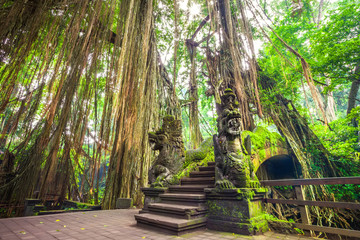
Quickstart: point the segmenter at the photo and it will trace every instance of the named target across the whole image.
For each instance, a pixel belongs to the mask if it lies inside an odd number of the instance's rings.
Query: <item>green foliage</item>
[[[301,93],[301,81],[303,81],[303,77],[301,69],[301,64],[295,55],[287,50],[283,44],[274,33],[270,33],[270,38],[272,43],[265,43],[260,51],[259,64],[266,75],[276,80],[277,85],[276,89],[272,89],[271,95],[280,93],[285,97],[294,101],[298,101]],[[308,41],[309,36],[309,32],[316,28],[315,24],[308,18],[310,9],[307,3],[304,8],[307,11],[303,11],[300,17],[294,17],[291,9],[284,6],[278,5],[283,11],[282,15],[277,15],[275,19],[277,23],[274,30],[285,42],[296,50],[306,59],[310,58],[310,53]]]
[[[298,228],[294,228],[295,231],[299,233],[297,234],[305,235],[305,234],[303,230]]]
[[[318,24],[313,21],[313,16],[317,15],[317,1],[304,0],[302,10],[295,13],[288,1],[260,1],[265,12],[273,17],[276,23],[275,30],[285,41],[295,49],[309,62],[316,81],[330,84],[323,93],[333,92],[338,110],[337,115],[341,116],[342,112],[346,107],[349,84],[360,76],[354,71],[360,62],[360,24],[360,2],[347,0],[337,1],[332,11],[325,12],[325,19]],[[72,20],[71,3],[63,14],[56,14],[58,10],[51,10],[50,18],[39,31],[38,38],[33,45],[38,47],[31,50],[24,58],[24,66],[16,75],[17,81],[7,109],[0,116],[0,123],[3,128],[11,117],[20,114],[18,126],[12,118],[14,129],[13,133],[1,132],[0,137],[8,138],[5,146],[16,154],[16,166],[30,157],[30,146],[34,146],[47,120],[46,113],[51,99],[56,93],[60,73],[52,76],[58,60],[62,54],[69,55],[63,49],[66,37],[66,30]],[[111,119],[115,117],[115,111],[109,115],[109,124],[105,125],[104,134],[99,133],[106,100],[105,96],[112,96],[107,100],[117,105],[119,85],[107,80],[116,58],[110,57],[119,51],[111,44],[104,43],[105,49],[97,62],[94,73],[85,67],[79,83],[79,89],[76,93],[70,111],[69,121],[60,144],[57,157],[60,161],[65,153],[63,146],[66,141],[71,141],[70,159],[73,171],[71,184],[84,187],[80,191],[85,193],[90,191],[89,180],[96,157],[100,157],[101,175],[99,182],[99,199],[102,200],[111,149],[102,144],[106,138],[113,139],[114,125]],[[288,51],[274,34],[270,33],[270,38],[274,44],[265,44],[260,54],[259,63],[265,74],[276,81],[276,88],[270,92],[262,92],[261,100],[265,108],[270,109],[274,107],[274,96],[280,93],[285,97],[294,101],[302,116],[310,113],[305,104],[302,87],[303,76],[300,63],[296,57]],[[339,164],[339,171],[342,176],[359,175],[355,164],[359,162],[359,146],[358,127],[354,127],[353,120],[359,121],[360,109],[356,107],[348,117],[330,123],[331,130],[319,124],[312,126],[315,132]],[[179,24],[179,47],[177,53],[177,64],[175,73],[177,73],[176,92],[180,100],[188,100],[189,56],[183,40],[191,37],[207,12],[206,1],[192,1],[187,4],[197,3],[202,4],[202,13],[191,20],[188,10],[180,9]],[[174,9],[172,0],[159,0],[154,8],[156,44],[171,80],[174,66],[173,48],[174,44]],[[205,97],[208,88],[204,47],[203,42],[196,51],[197,74],[201,133],[205,136],[210,136],[217,132],[214,97]],[[182,172],[175,176],[174,182],[187,175],[198,166],[203,166],[214,159],[211,137],[196,150],[188,150]],[[242,137],[251,136],[253,151],[263,156],[265,146],[275,147],[282,138],[278,133],[271,132],[259,126],[255,132],[244,131]],[[336,198],[358,198],[350,192],[357,191],[355,187],[346,186],[345,190],[331,189]],[[185,142],[189,141],[189,123],[187,106],[182,106],[182,116]],[[109,23],[108,29],[116,33],[120,20],[121,4],[114,4],[115,21]],[[23,97],[31,92],[33,100],[38,95],[38,101],[31,100],[25,103],[28,108],[24,114],[19,112]],[[0,83],[6,80],[12,68],[7,68],[7,63],[0,61],[0,70],[3,74]],[[211,33],[210,24],[206,24],[194,40],[198,41]],[[59,105],[51,133],[55,131],[60,118],[60,110],[63,103],[63,98]],[[303,151],[310,151],[315,157],[319,154],[317,146],[313,145]],[[90,14],[81,22],[81,32],[86,31]],[[17,152],[17,148],[26,136],[30,136],[22,151]],[[40,168],[44,168],[45,160],[49,153],[49,147],[44,150]],[[46,39],[52,28],[58,28],[57,32],[49,35],[56,40],[47,43]],[[210,47],[214,50],[217,41],[214,37],[209,40]],[[236,1],[231,1],[231,12],[237,11]],[[11,7],[14,1],[5,1],[3,8]],[[72,132],[78,123],[84,125],[78,132]],[[85,136],[81,146],[78,138],[84,130]],[[107,6],[105,2],[99,14],[103,14]],[[256,36],[261,35],[260,31],[252,27]],[[317,171],[322,166],[314,165],[312,171]],[[53,76],[54,88],[48,85]],[[99,148],[103,149],[100,156],[96,155]],[[54,51],[46,51],[49,46],[54,47]],[[45,85],[44,89],[39,87],[43,80]],[[81,121],[77,123],[77,115],[81,115]],[[90,90],[83,96],[87,85]],[[34,115],[29,118],[29,114],[33,109]],[[65,169],[59,169],[59,176]],[[62,98],[67,90],[60,93]],[[314,105],[310,96],[310,106]],[[95,201],[91,195],[89,202]],[[61,68],[68,66],[62,63]],[[47,58],[51,59],[47,66]],[[109,95],[107,91],[115,93]],[[52,56],[47,56],[51,52]]]
[[[293,186],[274,186],[275,189],[283,191],[293,190],[294,189]]]
[[[355,107],[352,111],[346,118],[334,121],[329,124],[330,128],[324,126],[319,124],[312,126],[312,128],[317,136],[319,137],[324,145],[330,152],[334,156],[341,161],[346,161],[352,159],[356,159],[356,153],[360,151],[358,136],[359,127],[354,127],[352,124],[352,119],[355,118],[359,120],[360,111],[360,107]]]
[[[310,65],[314,80],[320,83],[328,84],[328,86],[320,85],[319,89],[326,104],[327,94],[332,93],[336,104],[338,120],[331,122],[329,128],[317,121],[310,127],[320,139],[325,148],[330,151],[329,158],[333,163],[336,173],[340,176],[360,176],[359,147],[359,128],[357,124],[359,120],[359,108],[355,109],[345,118],[350,85],[352,81],[360,77],[354,70],[360,66],[359,32],[360,12],[360,1],[340,0],[331,5],[325,4],[322,11],[325,17],[322,21],[318,22],[312,17],[318,14],[316,5],[319,1],[304,1],[304,6],[301,13],[294,15],[292,9],[284,5],[284,1],[279,1],[271,5],[273,12],[282,12],[282,16],[277,18],[277,23],[274,29],[278,35],[294,49],[301,54]],[[266,44],[261,51],[259,61],[263,74],[275,80],[276,84],[274,89],[269,92],[262,92],[262,101],[266,109],[273,109],[277,93],[293,101],[298,111],[310,121],[310,114],[316,117],[312,119],[321,118],[315,111],[314,103],[302,74],[300,62],[293,54],[289,52],[273,33],[269,33],[273,44]],[[311,156],[312,161],[309,169],[315,177],[317,172],[322,172],[324,167],[323,154],[315,141],[307,142],[307,149],[302,149],[306,156]],[[353,185],[335,186],[327,186],[328,191],[338,200],[350,201],[359,200],[359,186]],[[307,96],[307,103],[304,101]]]
[[[326,187],[328,190],[333,196],[337,201],[347,201],[349,202],[360,201],[360,185],[346,184],[342,185],[327,185]]]
[[[75,207],[71,207],[68,209],[90,209],[95,205],[91,204],[85,203],[73,201],[68,201],[76,205]]]
[[[14,209],[9,215],[8,210],[8,208],[0,208],[0,218],[14,217],[16,216],[16,212]]]
[[[321,140],[324,145],[334,157],[333,162],[335,163],[337,174],[340,176],[360,176],[360,165],[359,152],[360,148],[359,143],[359,127],[354,127],[352,123],[354,119],[358,122],[360,118],[360,107],[356,107],[352,111],[346,118],[334,121],[329,124],[330,128],[328,128],[322,125],[315,125],[312,127],[315,133]],[[336,200],[350,201],[360,200],[360,185],[350,185],[346,184],[344,185],[327,185],[326,187]],[[313,171],[317,170],[315,166],[313,166]]]
[[[331,82],[330,89],[332,90],[340,84],[359,78],[359,75],[354,75],[355,68],[360,66],[360,50],[358,46],[360,45],[360,28],[359,24],[360,20],[360,1],[355,1],[343,0],[338,3],[338,7],[328,13],[328,17],[323,21],[323,25],[319,28],[314,30],[310,37],[311,41],[311,48],[313,55],[313,60],[312,63],[314,72],[320,74],[322,78],[331,78]]]
[[[322,13],[325,17],[318,22],[317,17],[319,13],[319,1],[301,1],[304,5],[298,13],[294,14],[293,9],[282,1],[270,4],[272,11],[276,12],[275,17],[276,26],[274,26],[274,30],[281,38],[301,55],[310,65],[314,80],[318,83],[323,83],[319,89],[323,92],[325,98],[329,91],[333,93],[338,109],[337,115],[341,116],[346,109],[348,103],[343,101],[347,99],[349,83],[360,76],[355,70],[359,65],[360,61],[359,37],[360,5],[359,1],[340,0],[332,4],[324,3]],[[270,107],[272,106],[271,102],[272,96],[278,93],[291,100],[298,106],[300,104],[309,108],[314,108],[305,111],[315,111],[315,104],[310,94],[303,76],[300,61],[290,52],[285,47],[277,37],[273,33],[269,33],[272,43],[266,43],[260,52],[259,63],[265,74],[276,81],[276,88],[271,91],[270,96],[262,95],[263,102]],[[314,112],[312,114],[316,115],[318,113]],[[305,97],[308,99],[306,104]]]

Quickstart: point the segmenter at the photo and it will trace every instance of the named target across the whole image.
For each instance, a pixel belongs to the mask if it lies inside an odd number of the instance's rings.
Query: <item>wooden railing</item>
[[[305,206],[314,206],[332,208],[342,208],[356,210],[360,210],[360,203],[344,202],[320,201],[311,201],[305,200],[302,186],[307,185],[332,185],[353,184],[360,185],[360,177],[343,177],[339,178],[332,178],[310,179],[295,179],[273,180],[268,180],[260,181],[263,186],[294,186],[296,194],[296,200],[283,199],[272,199],[266,198],[262,201],[265,203],[284,204],[298,205],[300,209],[302,223],[294,223],[294,226],[301,229],[332,234],[336,234],[346,236],[360,238],[360,231],[330,227],[319,226],[315,225],[311,225],[308,211]]]

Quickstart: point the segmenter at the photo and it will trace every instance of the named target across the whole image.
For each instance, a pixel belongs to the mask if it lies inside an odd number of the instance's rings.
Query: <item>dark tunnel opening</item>
[[[263,162],[258,169],[256,173],[257,176],[259,180],[266,180],[287,179],[295,179],[300,178],[301,174],[301,167],[298,161],[290,156],[288,155],[278,155],[270,158]]]

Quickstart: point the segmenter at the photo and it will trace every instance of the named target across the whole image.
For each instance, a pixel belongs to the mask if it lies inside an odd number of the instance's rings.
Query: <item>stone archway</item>
[[[254,172],[257,172],[260,166],[264,163],[270,159],[275,156],[289,155],[288,149],[280,145],[281,146],[278,145],[274,146],[273,146],[262,149],[258,149],[252,156],[252,159],[251,159],[254,166]],[[282,143],[281,141],[279,144]]]
[[[280,155],[276,155],[269,158],[262,162],[261,164],[257,169],[255,173],[259,180],[266,180],[287,179],[295,179],[299,178],[302,174],[301,166],[297,159],[292,158],[289,154],[281,154]]]
[[[267,129],[263,127],[258,127],[252,132],[244,131],[242,138],[246,151],[251,153],[251,161],[253,165],[253,171],[259,180],[293,179],[299,178],[302,174],[301,165],[293,154],[283,137],[277,132],[271,132]]]

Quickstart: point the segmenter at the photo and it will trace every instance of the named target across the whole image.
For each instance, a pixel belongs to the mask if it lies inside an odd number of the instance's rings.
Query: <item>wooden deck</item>
[[[152,239],[156,240],[175,239],[208,240],[230,239],[247,240],[251,239],[256,240],[262,240],[285,239],[289,240],[314,239],[299,235],[285,235],[272,232],[268,232],[263,235],[250,237],[235,234],[203,230],[181,236],[180,237],[143,228],[137,227],[134,215],[140,210],[134,209],[129,210],[116,210],[100,211],[82,212],[18,218],[0,219],[0,239],[6,240],[21,239],[37,239],[41,240],[60,239],[66,240],[75,239],[94,239],[98,240],[109,239],[127,240],[144,239]]]

